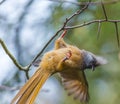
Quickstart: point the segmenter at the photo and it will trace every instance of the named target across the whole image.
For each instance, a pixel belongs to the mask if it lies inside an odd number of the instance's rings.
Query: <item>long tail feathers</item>
[[[32,93],[27,101],[27,104],[33,104],[34,101],[40,89],[44,83],[50,75],[50,73],[45,73],[41,78],[39,81],[39,82]]]
[[[39,91],[44,83],[48,78],[51,74],[51,73],[44,71],[46,70],[38,69],[36,72],[28,81],[20,90],[13,100],[12,100],[11,104],[33,104],[34,101]]]

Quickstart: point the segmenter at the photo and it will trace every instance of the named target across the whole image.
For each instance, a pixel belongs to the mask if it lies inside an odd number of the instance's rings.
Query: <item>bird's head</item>
[[[82,49],[83,60],[83,64],[84,62],[83,67],[84,69],[88,69],[86,68],[91,69],[94,71],[95,69],[95,67],[106,64],[107,62],[107,60],[102,57],[94,55],[93,53],[83,50]]]

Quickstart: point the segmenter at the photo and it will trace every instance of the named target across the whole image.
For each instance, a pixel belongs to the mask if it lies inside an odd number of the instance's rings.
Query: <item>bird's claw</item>
[[[69,60],[72,55],[71,51],[69,49],[69,53],[68,51],[66,55],[63,59],[63,62],[66,62],[64,61]]]

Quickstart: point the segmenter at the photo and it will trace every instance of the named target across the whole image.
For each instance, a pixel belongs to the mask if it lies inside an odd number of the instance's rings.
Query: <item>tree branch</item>
[[[85,5],[89,2],[79,2],[66,0],[48,0],[50,1],[64,3],[69,3],[77,5],[78,6]],[[104,1],[103,3],[104,5],[109,4],[114,4],[120,1],[118,0],[112,0],[110,1]],[[101,5],[101,2],[99,1],[95,1],[97,2],[90,2],[90,5]]]
[[[98,23],[109,22],[111,23],[120,22],[120,20],[110,20],[102,19],[100,20],[93,20],[88,22],[84,22],[83,24],[72,26],[66,26],[65,29],[71,29],[83,27],[94,23]]]
[[[27,79],[29,79],[28,71],[29,67],[27,66],[24,67],[19,64],[15,58],[10,52],[2,39],[0,37],[0,43],[6,53],[9,57],[19,70],[24,71],[25,71]]]
[[[25,68],[20,65],[15,58],[9,51],[7,48],[7,47],[4,42],[3,42],[1,38],[0,37],[0,42],[3,48],[6,53],[11,59],[16,66],[21,70],[25,70]]]
[[[99,23],[98,30],[98,35],[96,36],[100,37],[99,36],[101,25],[101,23],[106,22],[114,23],[115,24],[116,32],[117,40],[118,44],[118,48],[120,46],[119,37],[118,31],[118,27],[117,23],[119,23],[120,21],[120,20],[110,20],[106,18],[107,19],[98,20],[94,20],[87,22],[85,22],[82,24],[74,26],[69,26],[64,28],[67,29],[71,29],[83,27],[94,23]]]
[[[61,28],[57,31],[55,35],[52,36],[50,40],[46,43],[42,50],[38,53],[32,61],[31,64],[30,63],[28,67],[32,67],[31,66],[36,60],[44,51],[53,39],[57,36],[58,36],[58,35],[61,31],[67,29],[64,27],[66,27],[68,22],[73,18],[78,15],[80,15],[83,11],[87,9],[91,1],[92,0],[88,0],[90,1],[81,9],[77,11],[72,15],[68,18],[66,18],[66,20]]]

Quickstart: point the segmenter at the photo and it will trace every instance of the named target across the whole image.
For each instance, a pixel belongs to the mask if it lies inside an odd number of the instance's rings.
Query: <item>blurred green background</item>
[[[66,18],[67,18],[73,14],[82,7],[73,3],[81,2],[85,2],[88,0],[73,0],[62,2],[63,0],[32,0],[6,0],[4,3],[0,4],[0,38],[2,38],[6,44],[11,53],[15,56],[19,63],[24,66],[29,64],[32,60],[37,54],[44,46],[47,41],[57,32],[59,28],[61,28]],[[98,67],[93,73],[90,69],[85,71],[89,85],[90,99],[90,104],[120,104],[120,49],[118,48],[114,22],[113,23],[106,22],[101,24],[101,30],[98,39],[97,37],[98,27],[98,23],[96,23],[79,28],[69,30],[65,38],[66,42],[67,42],[80,48],[80,49],[84,49],[90,51],[95,54],[102,56],[108,60],[108,64]],[[9,104],[11,100],[15,95],[19,89],[26,81],[26,77],[24,71],[19,71],[9,58],[4,51],[0,45],[0,95],[1,101],[0,99],[0,104]],[[78,101],[75,101],[72,96],[68,96],[61,83],[61,79],[60,79],[57,74],[48,79],[38,97],[36,100],[35,104],[82,104]],[[90,5],[87,10],[83,13],[75,17],[69,22],[68,26],[72,26],[77,25],[94,20],[104,19],[103,11],[101,5]],[[120,4],[119,0],[115,3],[109,3],[105,5],[107,15],[109,19],[114,20],[120,20]],[[52,41],[45,51],[45,52],[53,49],[54,41]],[[32,66],[30,72],[30,76],[36,71],[36,67]],[[120,23],[118,23],[118,29],[120,34]],[[100,2],[100,0],[91,0],[94,2]],[[116,1],[114,0],[106,0],[106,2]]]

